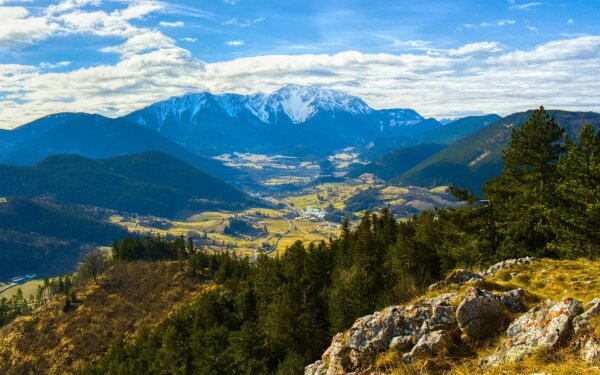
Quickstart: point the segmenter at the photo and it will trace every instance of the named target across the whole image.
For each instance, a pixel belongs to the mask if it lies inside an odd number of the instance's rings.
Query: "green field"
[[[43,285],[43,280],[39,279],[35,280],[31,280],[27,282],[13,287],[0,293],[0,298],[5,298],[9,299],[16,294],[18,289],[22,290],[24,298],[28,300],[30,296],[35,296],[37,293],[37,287]],[[4,285],[0,285],[0,289],[4,289]]]

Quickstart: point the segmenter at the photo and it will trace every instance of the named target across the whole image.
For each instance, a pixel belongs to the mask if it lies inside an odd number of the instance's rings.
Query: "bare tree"
[[[103,250],[96,249],[86,253],[82,258],[79,264],[77,271],[78,278],[84,283],[86,283],[92,280],[97,284],[95,285],[100,285],[98,279],[100,275],[108,269],[109,265],[109,261],[107,256]]]

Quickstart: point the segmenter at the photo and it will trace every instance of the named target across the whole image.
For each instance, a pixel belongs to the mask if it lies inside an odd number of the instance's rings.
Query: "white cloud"
[[[497,21],[497,25],[500,26],[508,25],[512,25],[516,23],[516,21],[511,19],[502,19]]]
[[[161,21],[160,23],[159,21],[159,26],[164,27],[171,27],[175,28],[182,27],[184,26],[184,22],[182,21],[171,22]]]
[[[23,7],[4,7],[0,6],[0,34],[0,47],[9,47],[32,43],[46,39],[60,27],[56,23],[50,22],[47,18],[31,16],[28,10]]]
[[[197,38],[187,37],[185,37],[180,39],[181,41],[193,43],[197,41]]]
[[[264,21],[264,18],[260,17],[261,18],[249,19],[248,19],[243,22],[239,23],[239,26],[243,28],[249,27],[253,25]]]
[[[57,63],[41,62],[39,65],[39,67],[43,69],[53,69],[57,68],[66,67],[70,66],[71,62],[69,61],[61,61]]]
[[[243,40],[233,40],[225,42],[226,45],[229,46],[236,47],[245,45],[245,41]]]
[[[376,34],[375,36],[381,39],[386,40],[390,42],[392,47],[398,47],[410,49],[424,49],[430,45],[430,42],[422,40],[401,40],[389,35],[383,34]]]
[[[34,1],[32,0],[0,0],[0,5],[4,5],[18,3],[30,3]]]
[[[528,10],[539,6],[543,4],[542,2],[528,2],[530,3],[526,3],[517,5],[513,5],[509,8],[511,9],[522,10]]]
[[[569,19],[568,19],[567,23],[569,24],[573,24],[574,22],[575,21],[571,18]]]
[[[106,53],[116,53],[126,57],[136,54],[158,49],[175,47],[175,41],[161,33],[156,31],[150,31],[135,35],[128,39],[123,44],[116,46],[106,47],[100,50]]]
[[[223,0],[224,3],[228,4],[233,5],[237,4],[237,1],[239,0]]]
[[[498,52],[502,51],[502,46],[497,42],[491,42],[485,41],[483,42],[479,42],[467,44],[461,47],[454,49],[448,50],[448,54],[451,56],[461,56],[468,55],[476,53],[491,53]]]
[[[534,64],[553,61],[563,61],[571,59],[578,59],[588,57],[600,57],[600,36],[584,36],[579,38],[559,40],[546,43],[528,51],[516,51],[500,56],[497,60],[497,62],[514,64],[517,63],[521,64],[536,63]]]
[[[63,0],[55,4],[51,4],[46,11],[49,14],[55,14],[62,13],[70,11],[84,7],[89,5],[94,6],[99,6],[102,2],[99,0]]]

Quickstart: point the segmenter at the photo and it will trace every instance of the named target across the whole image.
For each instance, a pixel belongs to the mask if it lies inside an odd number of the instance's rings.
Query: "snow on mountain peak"
[[[168,118],[172,118],[179,124],[186,123],[211,105],[224,111],[231,118],[237,117],[242,111],[247,110],[264,123],[273,124],[281,117],[287,117],[292,123],[297,124],[305,122],[320,112],[342,112],[357,115],[369,114],[374,111],[362,99],[347,94],[341,91],[314,86],[307,86],[290,84],[270,93],[258,93],[251,95],[228,94],[216,95],[208,93],[189,93],[182,96],[169,98],[146,108],[145,111],[152,113],[157,120],[159,130]],[[140,116],[137,120],[141,125],[145,125],[145,119]]]
[[[366,103],[359,98],[352,96],[337,90],[327,89],[315,86],[294,85],[290,84],[283,87],[269,94],[265,94],[261,93],[250,96],[247,102],[246,106],[249,110],[263,121],[269,123],[275,121],[280,113],[284,114],[295,124],[303,123],[315,115],[319,110],[330,111],[342,111],[351,113],[356,115],[370,113],[373,111]]]

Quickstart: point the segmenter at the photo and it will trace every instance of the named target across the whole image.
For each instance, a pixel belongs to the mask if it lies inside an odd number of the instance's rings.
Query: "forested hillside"
[[[141,214],[151,214],[159,216],[172,216],[185,209],[195,209],[218,208],[231,209],[240,208],[257,201],[233,187],[179,160],[167,155],[155,152],[144,153],[106,159],[94,160],[75,155],[63,155],[50,157],[31,167],[0,165],[0,196],[33,197],[47,195],[59,201],[88,205]]]
[[[109,245],[113,240],[125,237],[128,231],[115,225],[108,224],[60,206],[43,204],[34,201],[17,199],[0,204],[0,280],[4,280],[27,273],[36,273],[41,276],[46,275],[54,276],[70,272],[77,263],[81,255],[90,244]]]
[[[497,176],[501,173],[503,165],[503,150],[509,145],[512,129],[521,127],[532,115],[532,111],[512,114],[458,141],[418,164],[398,177],[394,182],[408,185],[427,186],[454,185],[472,190],[481,196],[483,184],[489,179]],[[592,124],[595,130],[600,129],[600,115],[593,112],[574,112],[551,110],[549,114],[554,117],[571,139],[577,139],[585,124]]]

